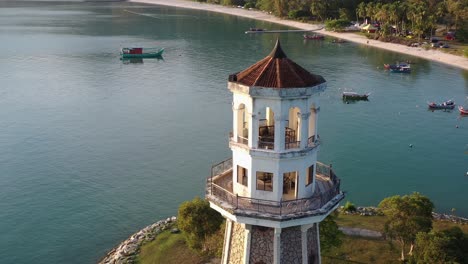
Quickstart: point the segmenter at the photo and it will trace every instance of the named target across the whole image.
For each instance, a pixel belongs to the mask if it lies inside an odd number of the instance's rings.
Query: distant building
[[[326,80],[321,76],[312,74],[288,58],[277,41],[276,46],[268,56],[242,71],[229,76],[228,88],[233,94],[233,130],[228,144],[232,151],[232,158],[212,166],[212,174],[207,181],[207,197],[211,206],[226,218],[226,228],[223,251],[222,263],[278,264],[301,263],[321,263],[319,233],[319,223],[336,208],[344,196],[340,189],[340,181],[333,172],[330,166],[317,162],[320,140],[317,128],[318,114],[320,110],[318,96],[326,87]]]

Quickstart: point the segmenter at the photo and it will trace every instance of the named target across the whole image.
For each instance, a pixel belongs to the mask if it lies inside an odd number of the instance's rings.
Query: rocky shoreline
[[[97,263],[102,264],[128,264],[135,263],[136,258],[139,252],[140,248],[144,243],[149,241],[153,241],[158,234],[173,227],[173,225],[177,219],[175,216],[168,218],[164,220],[161,220],[144,228],[137,232],[132,235],[110,251]]]

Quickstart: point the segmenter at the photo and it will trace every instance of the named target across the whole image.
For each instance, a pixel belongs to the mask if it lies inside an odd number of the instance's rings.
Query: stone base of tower
[[[223,250],[222,264],[320,264],[318,229],[318,224],[313,224],[284,228],[271,228],[259,226],[240,224],[227,219],[225,236]]]

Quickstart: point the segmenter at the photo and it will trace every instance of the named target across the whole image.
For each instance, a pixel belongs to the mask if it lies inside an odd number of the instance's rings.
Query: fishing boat
[[[398,63],[398,62],[395,64],[384,64],[384,69],[391,71],[389,72],[402,73],[409,73],[411,72],[411,68],[410,64],[406,63]]]
[[[428,105],[429,109],[433,110],[438,109],[450,109],[450,110],[455,108],[455,104],[454,101],[450,100],[449,100],[442,103],[438,103],[432,102],[428,103]]]
[[[134,48],[122,48],[120,53],[122,59],[137,58],[159,58],[161,57],[164,50],[164,48],[138,48],[132,47]]]
[[[309,35],[305,34],[303,35],[304,39],[313,40],[324,40],[325,37],[322,35],[315,34],[313,35]]]
[[[398,63],[394,64],[384,64],[384,68],[388,70],[393,69],[395,69],[402,66],[406,66],[409,64],[403,63]]]
[[[360,94],[353,92],[343,92],[342,95],[343,100],[368,100],[370,93],[364,94]]]
[[[249,30],[245,31],[246,34],[255,33],[262,33],[267,31],[266,29],[260,28],[249,28]]]
[[[409,64],[400,64],[400,65],[393,67],[391,67],[389,68],[390,72],[395,73],[411,73],[411,68]]]
[[[460,112],[461,115],[468,115],[468,109],[466,109],[461,106],[458,107],[458,108]]]

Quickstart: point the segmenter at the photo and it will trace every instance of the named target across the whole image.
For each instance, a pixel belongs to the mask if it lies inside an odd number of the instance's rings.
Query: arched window
[[[285,132],[285,149],[295,148],[299,148],[300,146],[300,133],[301,121],[302,121],[299,116],[300,110],[298,107],[293,107],[289,109],[288,122]]]
[[[258,148],[263,149],[274,149],[274,135],[275,129],[274,112],[268,107],[266,107],[264,112],[260,112],[259,127],[258,132],[259,130]]]

